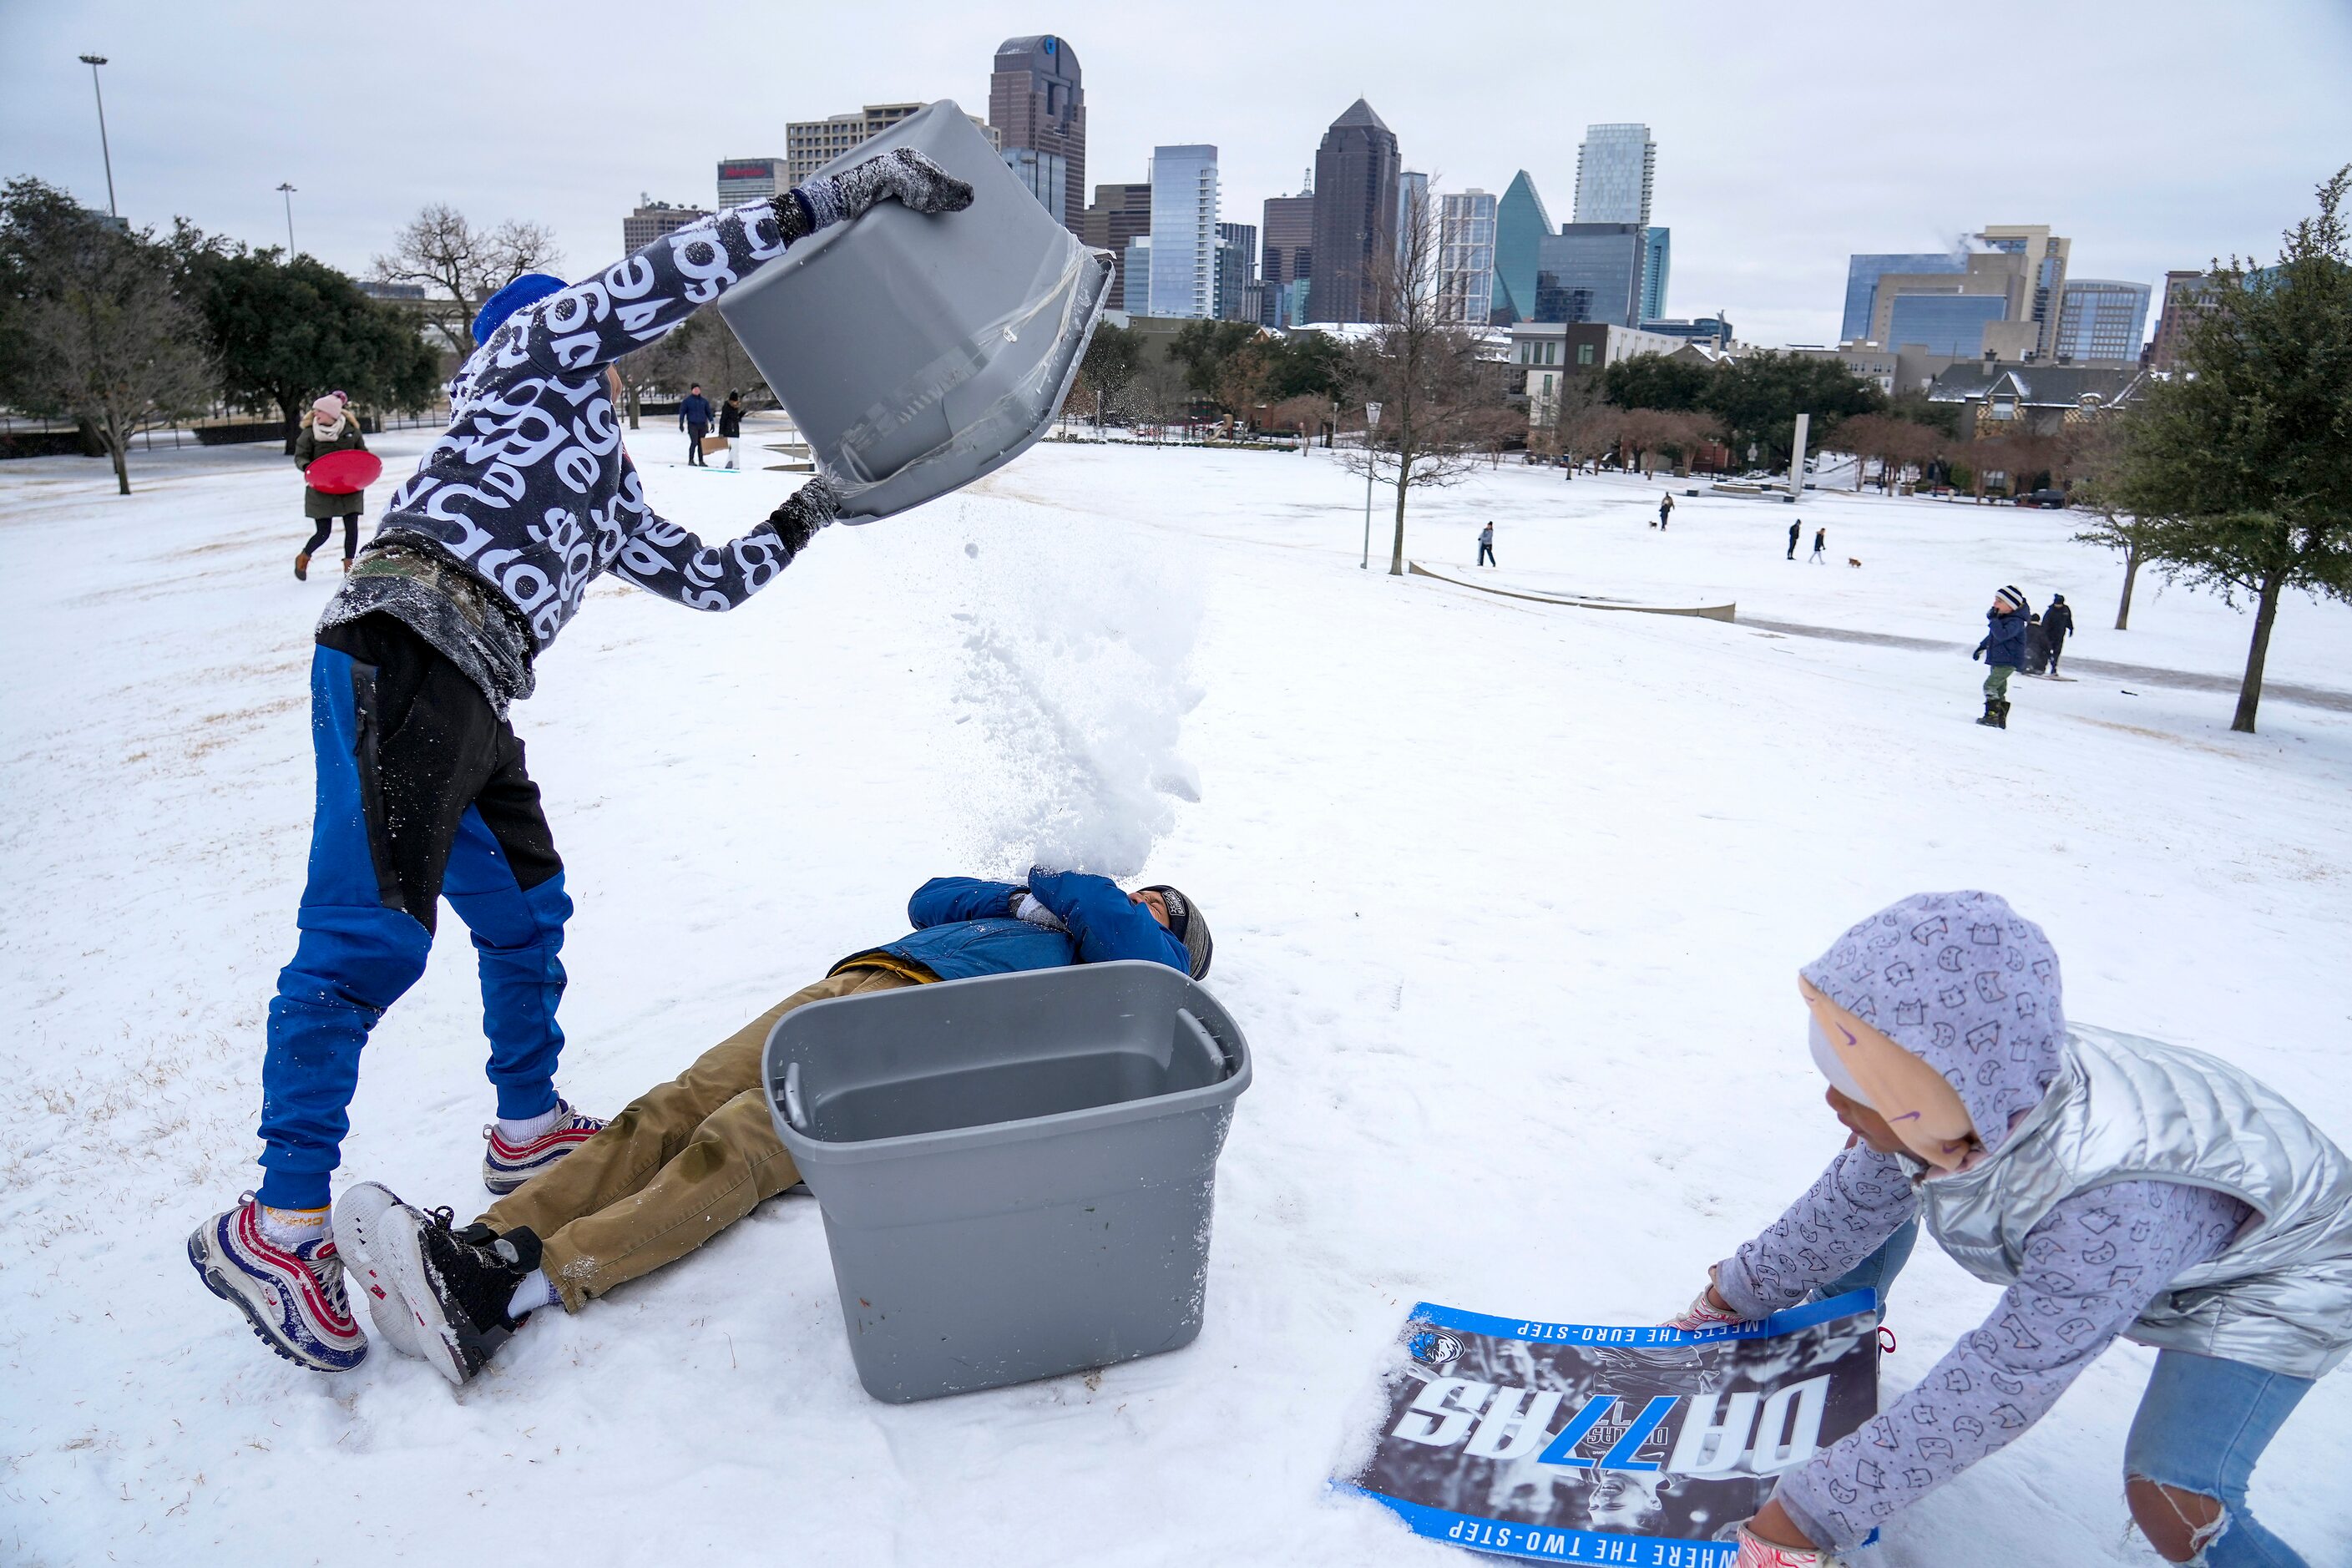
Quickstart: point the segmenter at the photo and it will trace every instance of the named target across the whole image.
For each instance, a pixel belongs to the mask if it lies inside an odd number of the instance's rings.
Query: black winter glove
[[[772,200],[787,245],[835,223],[856,220],[883,199],[896,199],[914,212],[926,215],[961,211],[972,203],[971,185],[950,175],[931,160],[912,149],[900,147],[863,161],[840,175],[818,177]]]
[[[796,557],[819,530],[834,521],[839,508],[838,499],[826,480],[820,476],[804,484],[770,514],[766,521],[787,549],[788,558]]]

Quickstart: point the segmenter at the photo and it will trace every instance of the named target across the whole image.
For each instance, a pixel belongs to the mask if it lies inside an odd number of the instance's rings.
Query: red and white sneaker
[[[1763,1541],[1750,1532],[1743,1521],[1737,1533],[1738,1553],[1732,1568],[1843,1568],[1842,1560],[1820,1549],[1785,1547]]]
[[[495,1122],[484,1126],[483,1134],[488,1143],[482,1171],[485,1187],[494,1194],[506,1195],[549,1168],[605,1126],[604,1120],[580,1114],[559,1098],[555,1122],[547,1131],[520,1142],[509,1142]]]
[[[330,1236],[287,1249],[267,1239],[260,1226],[260,1206],[253,1194],[246,1194],[236,1206],[207,1221],[190,1236],[187,1255],[209,1290],[238,1309],[265,1344],[284,1358],[314,1370],[339,1371],[354,1368],[366,1357],[368,1342],[350,1310],[342,1280],[343,1265]]]

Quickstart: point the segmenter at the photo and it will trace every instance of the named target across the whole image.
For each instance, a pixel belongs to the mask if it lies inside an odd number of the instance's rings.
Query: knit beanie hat
[[[1913,895],[1857,923],[1801,973],[1818,991],[1930,1068],[1956,1092],[1979,1139],[1989,1152],[2006,1142],[2013,1118],[2037,1105],[2060,1071],[2066,1033],[2058,957],[2044,932],[1994,893],[1963,890]],[[1876,1089],[1870,1061],[1846,1055],[1846,1062],[1865,1089]],[[1893,1121],[1893,1107],[1874,1105]]]
[[[2025,608],[2028,601],[2024,594],[2013,585],[2005,585],[1996,591],[1995,599],[1997,603],[2004,605],[2012,612]]]
[[[562,279],[544,273],[532,272],[520,276],[489,297],[472,321],[471,335],[478,345],[485,343],[511,313],[567,288]]]
[[[1164,884],[1152,886],[1140,890],[1160,893],[1167,906],[1170,917],[1170,930],[1185,947],[1189,957],[1191,977],[1197,981],[1205,977],[1210,968],[1213,945],[1207,922],[1194,904],[1176,889]]]
[[[341,419],[344,410],[344,401],[339,394],[330,393],[314,400],[312,410],[315,416],[320,423],[332,424]]]

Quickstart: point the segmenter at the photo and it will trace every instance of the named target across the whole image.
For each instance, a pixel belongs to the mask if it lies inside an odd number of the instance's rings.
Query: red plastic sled
[[[375,455],[362,449],[346,449],[327,453],[315,459],[304,471],[310,487],[326,494],[350,494],[362,491],[382,475],[383,464]]]

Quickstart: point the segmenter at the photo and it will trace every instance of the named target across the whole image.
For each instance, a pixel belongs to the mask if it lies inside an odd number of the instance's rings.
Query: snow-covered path
[[[654,1552],[825,1563],[1448,1561],[1322,1481],[1365,1421],[1383,1347],[1415,1298],[1565,1321],[1654,1320],[1810,1178],[1838,1144],[1806,1056],[1791,973],[1855,917],[1923,886],[2000,889],[2053,934],[2075,1016],[2214,1050],[2263,1075],[2351,1142],[2352,716],[2273,702],[2257,737],[2231,735],[2226,695],[2021,680],[2008,732],[1971,725],[1979,668],[1956,655],[1801,638],[1705,620],[1580,613],[1357,569],[1362,484],[1317,456],[1046,445],[971,491],[876,528],[835,530],[742,613],[703,617],[614,584],[596,589],[519,714],[574,891],[564,1089],[607,1111],[851,949],[896,934],[919,880],[1058,849],[1187,888],[1217,930],[1216,988],[1258,1053],[1223,1165],[1206,1331],[1183,1352],[1038,1385],[896,1408],[855,1384],[814,1203],[782,1198],[693,1258],[572,1317],[543,1313],[463,1395],[392,1354],[329,1378],[273,1361],[185,1267],[186,1231],[250,1184],[262,1010],[289,947],[311,795],[304,668],[325,582],[287,571],[302,531],[290,466],[259,447],[155,456],[117,500],[100,465],[56,458],[0,465],[0,1558],[31,1563],[645,1561]],[[2211,601],[2145,584],[2130,634],[2107,633],[2118,570],[2050,514],[1816,494],[1797,508],[1702,497],[1647,530],[1658,487],[1507,468],[1416,503],[1412,553],[1467,570],[1479,521],[1496,519],[1501,581],[1637,598],[1736,597],[1744,615],[1971,644],[1991,586],[2069,595],[2085,656],[2233,676],[2246,623]],[[2140,1563],[2120,1500],[2120,1445],[2151,1355],[2122,1345],[2095,1366],[2050,1421],[1889,1529],[1883,1565]],[[464,930],[445,920],[432,970],[372,1042],[344,1170],[470,1215],[488,1098]],[[2256,1505],[2320,1563],[2352,1542],[2352,1378],[2318,1386],[2257,1478]],[[1994,1296],[1926,1246],[1894,1296],[1890,1392],[1924,1370]],[[669,432],[645,435],[656,504],[714,537],[763,516],[793,479],[668,466]],[[2297,600],[2281,616],[2274,677],[2352,687],[2352,612]],[[1831,570],[1782,559],[1791,513],[1830,529]],[[378,443],[398,471],[424,444],[404,433]]]

